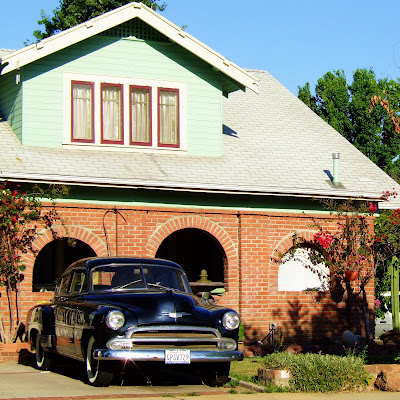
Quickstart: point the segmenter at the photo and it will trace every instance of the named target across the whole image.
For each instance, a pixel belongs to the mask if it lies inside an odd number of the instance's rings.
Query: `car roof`
[[[117,257],[91,257],[82,259],[75,262],[66,269],[64,273],[75,268],[79,267],[83,267],[90,270],[100,265],[121,264],[150,264],[159,265],[177,268],[183,271],[182,267],[172,261],[154,258],[138,257]]]

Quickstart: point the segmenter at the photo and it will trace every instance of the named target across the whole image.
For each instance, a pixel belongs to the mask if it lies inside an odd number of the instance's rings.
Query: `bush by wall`
[[[366,387],[370,378],[368,373],[365,369],[364,359],[360,356],[348,355],[344,357],[340,356],[316,354],[295,354],[283,352],[266,355],[264,361],[266,369],[276,369],[289,370],[291,375],[289,383],[292,391],[311,392],[323,392],[349,390]]]

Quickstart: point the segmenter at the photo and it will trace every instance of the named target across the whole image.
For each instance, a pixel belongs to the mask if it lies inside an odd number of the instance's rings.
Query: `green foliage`
[[[376,164],[394,177],[400,173],[399,161],[394,159],[400,152],[400,135],[396,134],[389,115],[383,107],[370,107],[371,98],[375,96],[381,97],[385,94],[386,98],[390,98],[389,106],[396,109],[400,103],[400,82],[386,79],[376,79],[374,71],[365,69],[357,69],[353,75],[353,82],[348,85],[344,71],[337,71],[329,72],[319,79],[315,88],[315,96],[311,95],[309,83],[299,88],[298,97],[318,115],[334,128]]]
[[[44,26],[44,31],[36,30],[33,33],[34,37],[39,40],[49,37],[59,32],[67,29],[107,12],[130,3],[133,0],[60,0],[60,6],[53,10],[53,16],[46,15],[42,9],[41,14],[41,18],[37,23]],[[136,0],[155,10],[163,11],[166,7],[165,3],[160,4],[157,0]]]
[[[54,233],[53,228],[53,223],[61,221],[54,207],[44,208],[39,198],[46,198],[51,201],[55,198],[66,194],[67,190],[65,187],[52,186],[45,190],[36,187],[36,193],[26,193],[20,189],[20,185],[15,185],[8,182],[2,182],[0,185],[0,286],[6,286],[7,290],[10,321],[10,334],[8,338],[2,338],[2,340],[11,341],[13,328],[19,321],[18,301],[13,299],[12,292],[18,295],[19,289],[19,284],[22,280],[25,267],[23,260],[23,255],[29,251],[33,252],[32,244],[38,234],[38,228],[43,229],[47,229]]]
[[[348,355],[343,357],[331,355],[311,354],[296,354],[281,352],[268,355],[264,358],[265,367],[271,369],[278,369],[289,370],[291,374],[289,383],[292,390],[300,392],[327,392],[356,389],[361,387],[365,387],[368,383],[369,375],[366,371],[363,358],[352,355]]]
[[[378,317],[383,318],[385,312],[392,311],[392,299],[388,296],[384,296],[385,293],[391,290],[392,280],[390,273],[390,266],[391,262],[400,258],[400,209],[395,210],[383,210],[375,221],[374,225],[376,237],[375,249],[376,253],[376,263],[378,267],[375,283],[376,309],[376,313]]]

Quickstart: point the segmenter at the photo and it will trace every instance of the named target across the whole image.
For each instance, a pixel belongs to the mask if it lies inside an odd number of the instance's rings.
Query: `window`
[[[323,263],[318,263],[312,258],[311,253],[313,250],[305,247],[296,249],[294,253],[288,253],[283,257],[279,267],[278,278],[278,291],[301,291],[309,289],[320,291],[327,291],[329,288],[329,268]]]
[[[72,88],[72,141],[81,142],[93,142],[94,137],[93,126],[93,93],[94,91],[92,82],[80,82],[72,81]]]
[[[102,131],[102,143],[114,143],[119,144],[123,143],[123,90],[121,85],[102,84],[101,89],[102,103],[101,101]]]
[[[158,142],[159,146],[172,147],[179,147],[179,116],[178,112],[179,106],[179,91],[174,89],[169,89],[159,88],[158,98],[159,96],[158,125]]]
[[[79,145],[133,148],[140,151],[146,149],[150,150],[161,149],[174,151],[187,150],[187,84],[183,82],[173,82],[162,80],[82,74],[64,72],[64,118],[63,123],[64,129],[63,144],[68,145],[72,144]]]
[[[130,86],[130,125],[131,129],[130,144],[147,145],[152,145],[151,130],[151,88],[149,87]]]
[[[86,290],[86,276],[84,271],[75,271],[73,277],[71,286],[70,291],[71,294],[85,292]]]

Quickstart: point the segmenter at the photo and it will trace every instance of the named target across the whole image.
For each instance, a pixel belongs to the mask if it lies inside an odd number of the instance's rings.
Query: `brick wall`
[[[106,226],[110,255],[129,256],[143,256],[154,257],[160,244],[173,232],[186,228],[196,228],[208,232],[218,240],[224,250],[226,258],[224,274],[227,292],[220,302],[239,311],[246,328],[246,337],[260,339],[267,333],[270,322],[276,322],[279,330],[283,332],[285,341],[310,341],[317,342],[326,337],[339,337],[345,329],[350,328],[358,334],[363,334],[355,302],[349,306],[345,300],[338,303],[332,301],[330,293],[312,292],[278,292],[278,281],[279,253],[283,253],[292,246],[292,234],[297,231],[302,237],[310,239],[313,234],[309,227],[312,221],[310,215],[272,212],[268,213],[172,208],[118,207],[125,220],[110,208],[102,206],[82,204],[59,204],[58,209],[66,223],[69,236],[85,242],[100,256],[107,256],[107,242],[102,223]],[[21,298],[23,321],[28,309],[39,301],[47,300],[52,297],[52,293],[32,293],[32,272],[35,259],[33,255],[27,255],[25,277],[22,283],[22,294]],[[49,232],[44,232],[35,242],[35,247],[38,251],[53,239]],[[6,306],[6,297],[3,290],[0,299],[1,313],[4,321],[7,317]],[[373,304],[373,282],[370,282],[368,289],[369,304]],[[61,226],[57,229],[61,235],[66,234]],[[347,311],[350,306],[354,309],[350,317]],[[351,283],[357,292],[357,283]],[[373,321],[373,313],[371,309],[371,317]]]

